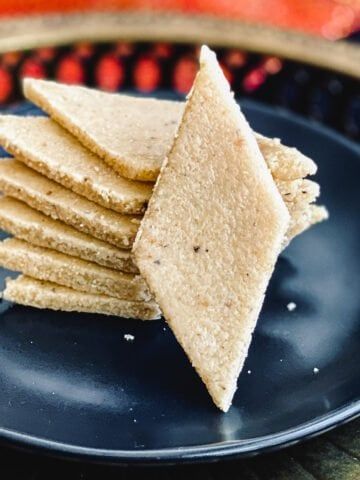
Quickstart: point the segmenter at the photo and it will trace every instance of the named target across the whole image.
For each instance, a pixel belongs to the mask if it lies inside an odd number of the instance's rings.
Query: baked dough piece
[[[200,59],[200,68],[186,106],[176,139],[161,172],[134,245],[135,260],[140,271],[147,282],[170,327],[206,386],[216,405],[225,412],[229,409],[236,388],[237,378],[245,360],[264,296],[289,224],[289,213],[261,154],[254,135],[236,103],[214,54],[206,47],[202,47]]]
[[[310,175],[314,175],[317,171],[317,166],[313,160],[303,154],[295,148],[286,146],[281,143],[280,139],[276,138],[269,138],[257,133],[256,136],[259,147],[272,173],[273,177],[282,180],[296,180]]]
[[[160,318],[160,311],[155,302],[137,302],[122,300],[104,295],[97,295],[89,293],[81,292],[49,282],[39,280],[24,276],[20,276],[16,279],[7,279],[5,291],[3,293],[3,298],[9,301],[28,306],[44,309],[58,310],[70,312],[80,312],[119,316],[120,317],[137,319],[142,320],[154,320]]]
[[[45,111],[55,120],[79,139],[81,143],[100,156],[123,176],[134,179],[155,181],[173,140],[177,125],[182,115],[184,106],[183,102],[178,102],[140,98],[117,94],[111,94],[79,86],[70,86],[50,81],[28,78],[23,81],[24,95]],[[274,177],[283,180],[293,180],[314,174],[317,168],[314,162],[296,149],[282,145],[279,139],[272,139],[256,134],[260,149]]]
[[[121,248],[130,249],[139,225],[139,217],[120,214],[100,206],[50,180],[15,160],[11,159],[0,159],[0,189],[7,195],[22,201],[54,219],[58,219],[82,232]]]
[[[74,135],[87,147],[102,158],[122,176],[132,179],[147,181],[154,181],[173,140],[183,107],[183,103],[149,98],[140,98],[124,95],[107,93],[79,86],[69,86],[55,82],[26,78],[23,83],[23,90],[26,97],[39,106],[60,124]]]
[[[22,272],[31,277],[52,282],[81,291],[97,294],[102,294],[132,301],[147,301],[152,298],[143,279],[138,275],[120,272],[49,249],[32,245],[22,240],[11,238],[0,242],[0,265],[8,269]]]
[[[144,211],[152,191],[152,186],[143,182],[135,182],[124,178],[117,174],[97,156],[83,146],[70,134],[49,118],[39,117],[25,117],[9,115],[2,115],[0,119],[0,143],[8,152],[31,168],[77,193],[103,206],[124,214],[138,214]]]
[[[133,262],[131,252],[128,250],[119,249],[107,243],[90,236],[75,229],[58,220],[55,220],[30,207],[24,203],[10,197],[2,197],[0,200],[0,228],[6,231],[16,237],[35,245],[52,249],[69,255],[87,260],[109,268],[126,272],[134,273],[138,272],[137,268]]]

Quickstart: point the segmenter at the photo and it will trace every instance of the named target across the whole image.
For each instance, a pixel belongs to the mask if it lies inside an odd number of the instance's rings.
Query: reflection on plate
[[[242,455],[278,447],[313,435],[355,416],[360,412],[359,346],[360,300],[358,294],[360,282],[360,262],[358,252],[360,231],[358,179],[360,175],[359,149],[335,134],[277,110],[246,101],[243,107],[253,127],[265,135],[281,137],[285,144],[296,146],[318,162],[323,203],[328,206],[331,216],[329,221],[315,227],[294,241],[279,260],[258,325],[247,362],[240,378],[234,405],[226,415],[215,408],[184,354],[163,322],[144,323],[92,315],[56,313],[0,303],[0,436],[4,440],[63,454],[115,462],[135,462],[201,460],[228,455]],[[134,343],[123,340],[126,332],[135,335]],[[296,302],[296,309],[290,312],[286,307],[289,302]],[[22,111],[34,114],[34,108],[20,107]],[[1,284],[8,273],[1,270]]]

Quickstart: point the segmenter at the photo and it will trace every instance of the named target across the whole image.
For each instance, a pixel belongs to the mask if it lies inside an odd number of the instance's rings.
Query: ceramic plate
[[[281,137],[286,144],[295,146],[316,160],[319,166],[318,180],[322,187],[322,201],[330,210],[330,220],[317,226],[295,240],[279,259],[243,372],[240,377],[233,407],[226,415],[215,409],[202,383],[163,321],[144,323],[102,316],[44,311],[0,302],[0,436],[2,441],[65,456],[91,459],[103,462],[137,463],[194,461],[253,454],[290,444],[319,433],[354,417],[360,412],[360,239],[360,153],[358,147],[333,132],[284,112],[244,101],[243,108],[253,127],[264,134]],[[34,108],[24,105],[18,111],[35,114]],[[126,342],[124,334],[134,334],[135,342]],[[287,309],[288,302],[294,302],[298,308],[291,312]],[[8,272],[1,269],[1,286]]]

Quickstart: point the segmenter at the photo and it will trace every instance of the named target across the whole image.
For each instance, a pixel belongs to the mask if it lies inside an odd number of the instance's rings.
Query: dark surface
[[[329,208],[332,219],[296,239],[279,260],[234,401],[234,406],[225,416],[213,406],[201,382],[163,322],[144,323],[90,315],[57,313],[1,304],[0,339],[0,433],[2,437],[67,453],[96,456],[113,461],[133,461],[163,459],[205,458],[256,451],[293,441],[335,425],[360,411],[359,350],[360,285],[359,250],[360,222],[358,210],[360,199],[358,180],[360,176],[359,148],[330,132],[282,112],[246,102],[245,112],[254,128],[270,136],[280,136],[286,144],[294,145],[314,158],[319,166],[318,179],[322,186],[322,200]],[[288,312],[286,305],[293,300],[297,305],[295,312]],[[124,333],[136,335],[133,344],[124,340]]]
[[[42,456],[27,454],[6,448],[0,449],[1,472],[2,478],[20,480],[64,480],[140,480],[144,479],[169,480],[191,479],[204,480],[222,480],[226,479],[247,480],[358,480],[360,476],[360,420],[357,420],[319,438],[285,450],[255,458],[198,465],[145,467],[122,467],[91,465],[80,462],[57,460]]]
[[[226,479],[247,480],[358,480],[360,476],[360,419],[309,442],[268,455],[263,455],[260,460],[258,457],[233,461],[225,461],[199,465],[144,467],[120,467],[92,465],[79,462],[56,460],[42,456],[22,453],[6,448],[0,449],[1,472],[2,478],[20,480],[64,480],[140,480],[144,479],[169,480],[191,479],[202,480],[222,480]]]

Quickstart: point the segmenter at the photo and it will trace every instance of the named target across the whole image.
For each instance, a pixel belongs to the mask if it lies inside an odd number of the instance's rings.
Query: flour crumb
[[[135,340],[135,336],[130,334],[124,334],[124,339],[128,342],[133,342]]]
[[[290,302],[287,304],[287,308],[289,312],[291,312],[295,310],[297,306],[296,303],[292,302]]]
[[[247,373],[248,374],[250,375],[251,374],[251,370],[248,370]]]
[[[319,369],[316,367],[314,367],[313,370],[313,372],[315,375],[319,373]]]

